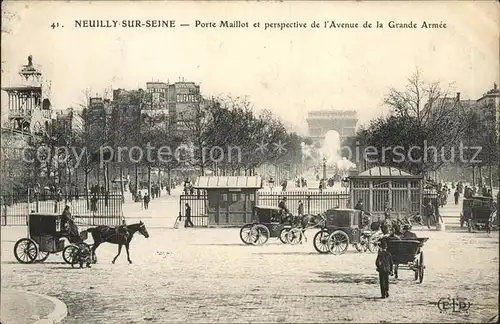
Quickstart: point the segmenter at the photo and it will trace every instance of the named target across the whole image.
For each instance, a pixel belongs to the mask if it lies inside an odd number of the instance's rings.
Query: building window
[[[228,198],[228,194],[222,194],[222,201],[223,201],[227,202]]]

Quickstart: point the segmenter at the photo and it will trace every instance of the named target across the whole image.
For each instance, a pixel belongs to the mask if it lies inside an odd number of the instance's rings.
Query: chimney
[[[460,101],[460,92],[457,92],[456,96],[456,100],[459,101]]]

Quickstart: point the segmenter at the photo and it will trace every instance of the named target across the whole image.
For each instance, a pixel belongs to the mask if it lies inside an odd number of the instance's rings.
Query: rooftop
[[[232,189],[252,188],[257,189],[261,188],[262,181],[261,177],[253,176],[201,176],[196,179],[194,184],[194,188],[205,189],[223,188]]]
[[[360,177],[400,177],[405,178],[414,177],[418,177],[420,176],[415,176],[411,174],[401,170],[393,167],[388,167],[378,166],[362,172],[357,175],[358,176],[354,176],[351,178]]]

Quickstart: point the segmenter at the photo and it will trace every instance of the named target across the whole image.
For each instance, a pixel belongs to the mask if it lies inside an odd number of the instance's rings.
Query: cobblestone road
[[[67,303],[69,314],[64,323],[85,323],[194,322],[235,322],[244,323],[267,322],[463,322],[484,321],[498,313],[498,233],[435,232],[419,231],[417,235],[431,237],[425,247],[426,276],[422,284],[414,283],[412,272],[401,272],[399,280],[391,279],[391,297],[387,300],[379,300],[377,274],[374,269],[375,255],[358,253],[351,246],[347,254],[339,256],[317,254],[312,246],[313,232],[309,232],[309,243],[296,246],[283,245],[273,238],[263,247],[244,246],[239,240],[238,229],[152,229],[150,238],[135,236],[131,246],[132,265],[127,265],[125,250],[114,266],[111,261],[117,250],[115,245],[102,245],[98,251],[99,262],[91,269],[74,269],[63,263],[60,255],[51,256],[45,264],[22,265],[15,261],[12,251],[15,240],[26,235],[24,228],[4,227],[2,231],[2,287],[32,291],[54,296]],[[465,297],[472,302],[469,314],[440,313],[436,302],[447,295]]]

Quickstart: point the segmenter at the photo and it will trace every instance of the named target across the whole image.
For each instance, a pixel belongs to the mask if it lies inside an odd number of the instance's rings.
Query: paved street
[[[114,266],[111,262],[117,250],[117,246],[105,244],[98,249],[99,262],[90,269],[74,269],[63,263],[60,255],[51,256],[45,264],[22,265],[16,262],[12,252],[14,241],[26,235],[23,227],[2,227],[2,287],[38,292],[59,298],[67,304],[69,314],[64,323],[133,323],[146,321],[157,322],[321,322],[408,322],[470,322],[485,321],[498,313],[498,233],[468,233],[464,230],[451,229],[446,232],[417,230],[417,235],[430,237],[424,248],[426,270],[424,282],[420,285],[413,281],[413,272],[401,271],[399,280],[391,279],[390,299],[379,300],[378,277],[374,267],[375,254],[357,253],[352,246],[344,256],[318,255],[312,245],[313,230],[308,233],[309,242],[296,246],[283,245],[275,238],[262,247],[246,246],[240,242],[238,229],[150,229],[150,238],[135,236],[131,248],[132,265],[127,264],[125,250]],[[466,298],[472,303],[469,313],[440,313],[437,305],[438,299],[449,296]],[[455,209],[455,205],[448,205],[447,210]]]

